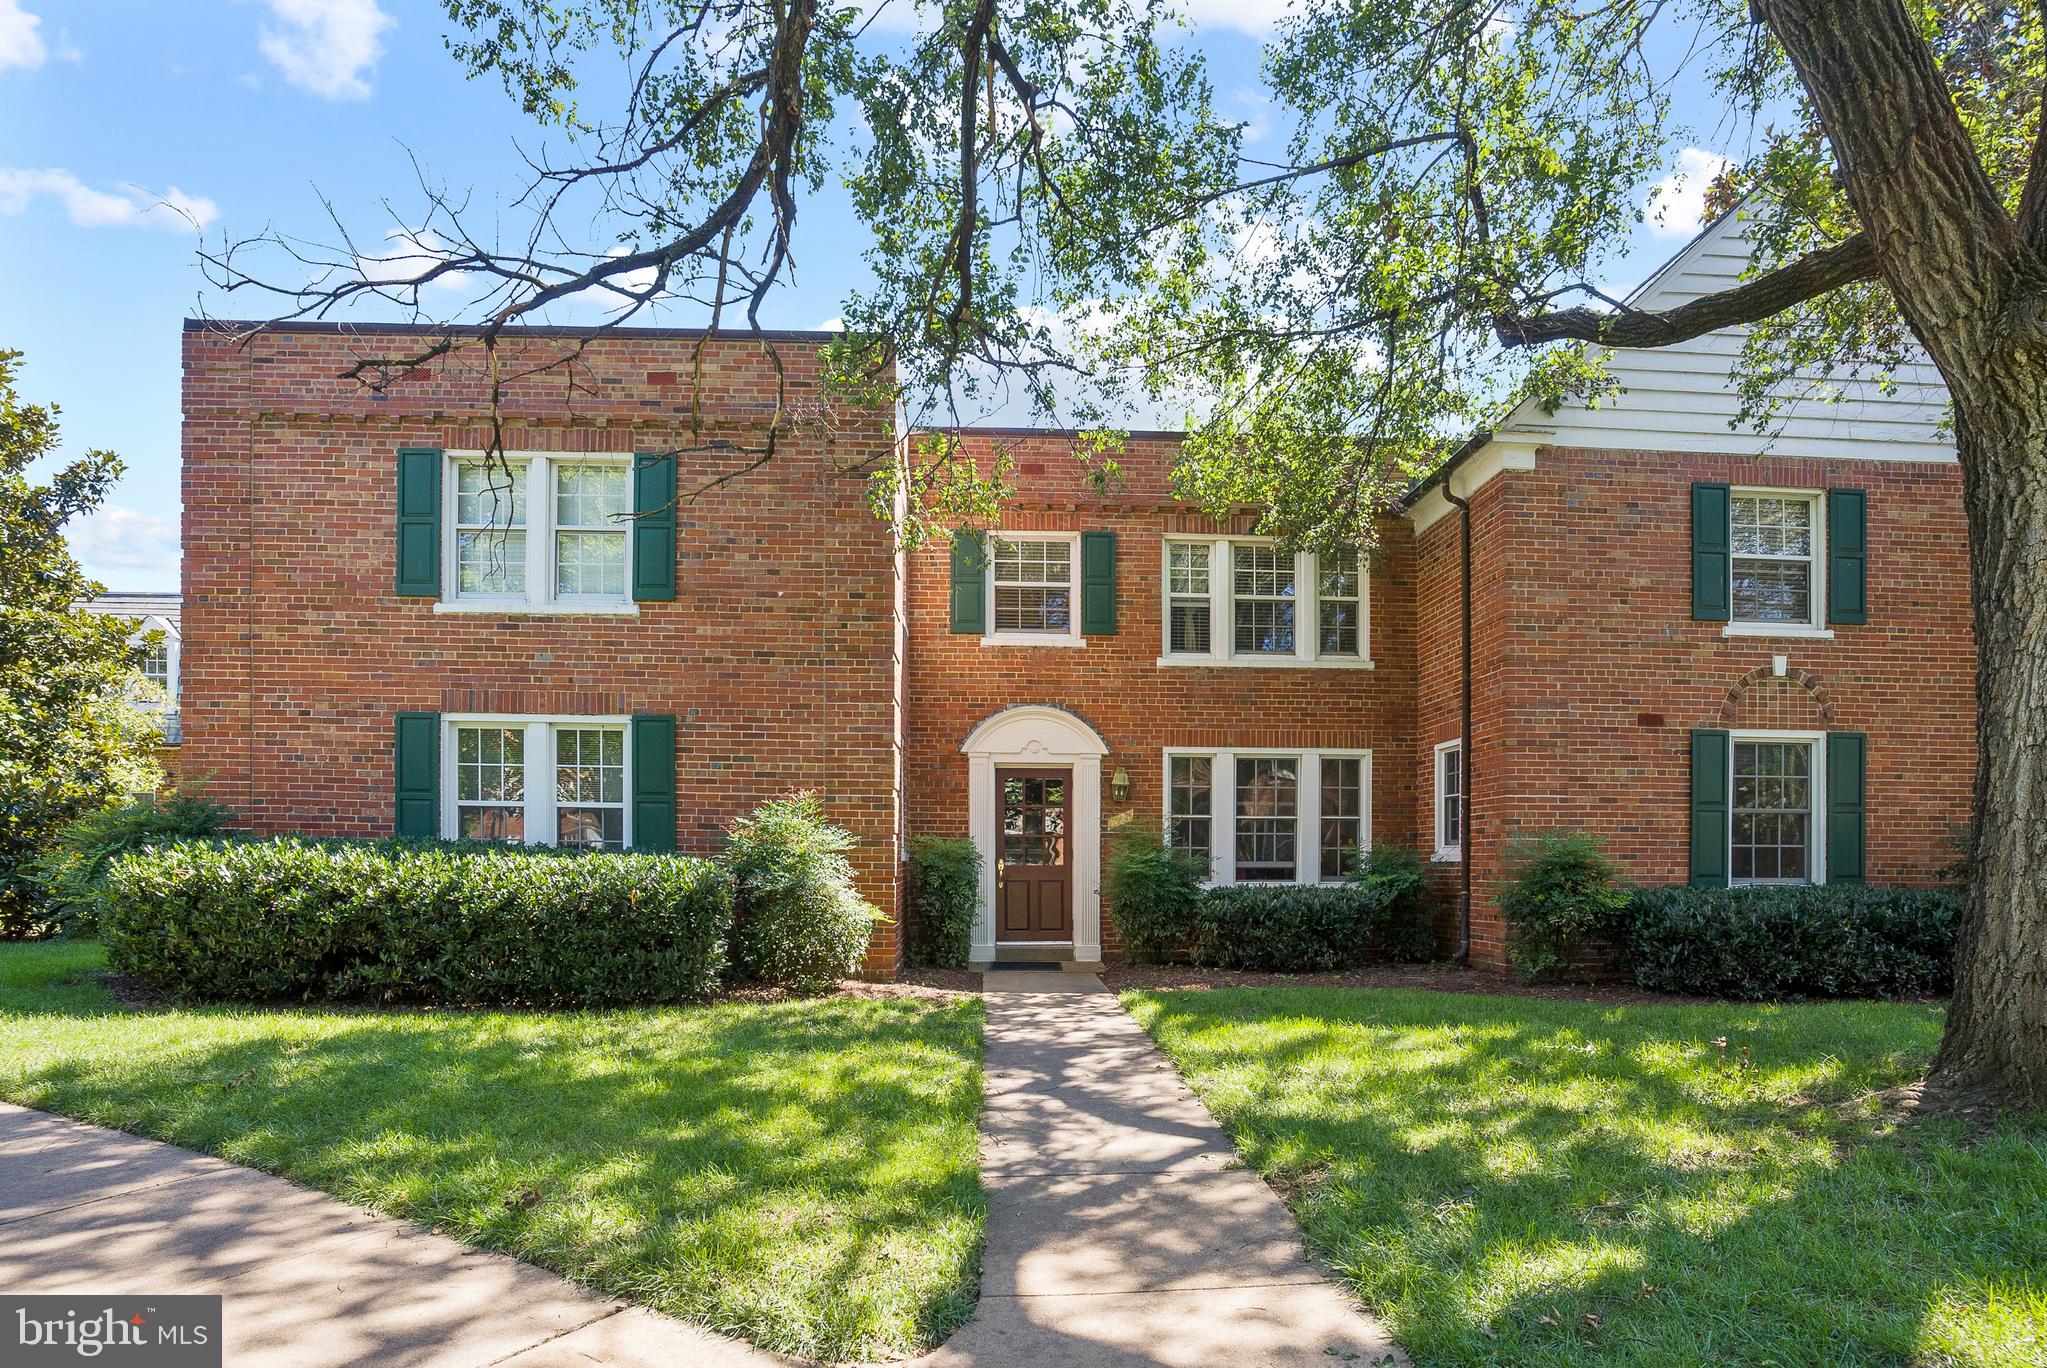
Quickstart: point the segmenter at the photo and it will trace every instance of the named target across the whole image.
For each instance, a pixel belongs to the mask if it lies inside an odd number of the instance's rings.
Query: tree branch
[[[1859,233],[1839,244],[1816,251],[1755,279],[1662,312],[1623,308],[1610,312],[1581,307],[1533,314],[1505,313],[1495,318],[1495,333],[1504,347],[1528,347],[1571,338],[1616,347],[1651,348],[1671,345],[1718,330],[1754,322],[1856,281],[1879,275],[1877,252],[1867,235]]]

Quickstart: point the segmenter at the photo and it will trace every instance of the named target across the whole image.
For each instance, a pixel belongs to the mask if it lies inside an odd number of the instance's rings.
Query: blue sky
[[[440,4],[425,0],[0,0],[0,346],[27,352],[21,383],[26,399],[61,404],[68,448],[114,448],[130,468],[106,510],[76,531],[72,543],[89,570],[114,589],[170,589],[178,583],[179,320],[201,310],[228,318],[272,313],[261,300],[203,294],[192,227],[166,203],[203,222],[210,237],[277,230],[321,238],[327,197],[350,228],[374,236],[417,203],[407,149],[446,183],[475,187],[480,202],[514,193],[521,183],[513,139],[535,132],[493,83],[467,83],[442,44],[447,24]],[[858,281],[860,242],[842,200],[830,189],[802,205],[798,284],[773,301],[771,325],[814,328],[835,317],[845,287]],[[1260,127],[1258,51],[1286,0],[1184,0],[1227,108]],[[1617,277],[1623,284],[1645,274],[1696,228],[1696,173],[1659,224],[1643,228]],[[1711,173],[1711,154],[1690,147],[1677,155],[1689,171]],[[702,322],[672,309],[661,322]]]

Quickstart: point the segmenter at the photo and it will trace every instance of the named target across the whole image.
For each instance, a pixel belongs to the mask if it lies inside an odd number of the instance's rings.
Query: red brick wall
[[[1216,524],[1172,500],[1165,481],[1177,438],[1133,436],[1120,455],[1121,480],[1098,491],[1062,437],[979,432],[968,440],[982,458],[998,442],[1011,449],[1018,493],[1003,521],[1006,530],[1117,531],[1119,630],[1114,637],[1089,637],[1085,649],[983,645],[979,636],[949,632],[949,546],[936,538],[912,554],[908,575],[909,620],[906,794],[910,833],[967,836],[967,758],[959,750],[967,734],[990,714],[1013,704],[1046,704],[1072,711],[1095,727],[1111,750],[1102,762],[1102,811],[1111,831],[1133,823],[1156,828],[1163,821],[1163,749],[1170,747],[1365,748],[1373,752],[1370,816],[1375,837],[1408,841],[1414,825],[1412,547],[1404,522],[1386,523],[1384,553],[1371,564],[1369,625],[1374,670],[1160,666],[1163,538],[1167,532],[1216,533]],[[1133,785],[1129,802],[1115,803],[1108,785],[1117,768],[1127,769]],[[1103,907],[1104,947],[1119,947],[1111,908]],[[1249,532],[1249,518],[1227,530]]]
[[[898,782],[895,602],[891,533],[866,507],[863,472],[893,440],[887,411],[827,411],[820,400],[815,342],[780,341],[796,418],[777,458],[679,510],[678,601],[641,604],[639,617],[435,613],[433,600],[394,595],[395,450],[404,444],[477,449],[487,442],[485,373],[473,346],[398,379],[380,396],[336,377],[358,355],[392,341],[299,330],[257,336],[244,344],[212,331],[185,333],[183,768],[254,831],[366,836],[389,833],[393,822],[392,714],[405,709],[668,713],[678,717],[678,845],[710,853],[730,822],[766,796],[813,787],[861,841],[855,859],[865,894],[893,916],[896,907]],[[548,366],[572,344],[540,335],[521,338],[500,354],[507,385],[508,448],[541,451],[624,451],[691,444],[692,339],[675,334],[622,336],[592,345],[570,371]],[[702,435],[757,445],[774,397],[772,371],[754,343],[717,343],[705,355]],[[745,464],[748,451],[683,456],[678,482],[686,492]],[[868,969],[892,973],[901,947],[894,925],[877,932]]]
[[[1489,892],[1500,873],[1502,842],[1515,831],[1584,826],[1601,834],[1632,880],[1680,882],[1688,875],[1689,732],[1696,727],[1763,726],[1867,732],[1867,877],[1873,882],[1923,882],[1946,860],[1949,825],[1967,817],[1974,762],[1974,653],[1969,614],[1967,540],[1955,465],[1542,449],[1534,471],[1500,475],[1474,499],[1481,623],[1477,638],[1474,813],[1475,949],[1480,963],[1499,963],[1501,932]],[[1690,483],[1697,481],[1793,488],[1859,487],[1868,491],[1868,626],[1837,626],[1829,640],[1723,637],[1721,625],[1690,618]],[[1455,512],[1421,536],[1422,742],[1456,733]],[[1789,656],[1790,680],[1769,679],[1772,655]],[[1431,797],[1424,757],[1423,811]]]

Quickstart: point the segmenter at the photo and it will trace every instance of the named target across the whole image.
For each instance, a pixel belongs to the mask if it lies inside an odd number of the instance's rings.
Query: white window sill
[[[1835,634],[1831,629],[1815,627],[1807,624],[1733,622],[1723,627],[1722,632],[1723,637],[1777,638],[1819,640],[1834,640]]]
[[[1431,856],[1432,862],[1443,863],[1458,863],[1462,861],[1461,848],[1438,848]]]
[[[637,602],[558,603],[535,603],[524,600],[437,600],[432,607],[435,614],[479,614],[573,616],[640,616],[640,608]]]
[[[1376,667],[1372,659],[1329,657],[1306,659],[1276,655],[1254,655],[1223,657],[1188,655],[1161,655],[1155,663],[1160,667],[1300,669],[1330,669],[1369,670]]]
[[[1001,633],[985,635],[980,639],[983,647],[1011,647],[1015,646],[1069,648],[1084,648],[1087,644],[1086,638],[1078,635],[1047,633]]]

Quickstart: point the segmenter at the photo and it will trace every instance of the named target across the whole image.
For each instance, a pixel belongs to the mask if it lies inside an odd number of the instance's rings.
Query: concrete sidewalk
[[[604,1299],[514,1258],[482,1252],[401,1222],[373,1215],[285,1180],[171,1146],[0,1103],[0,1290],[18,1294],[77,1292],[222,1294],[226,1363],[237,1368],[320,1368],[325,1365],[575,1368],[604,1364],[628,1368],[767,1368],[792,1362],[655,1313]]]
[[[921,1363],[932,1368],[993,1368],[997,1365],[1200,1368],[1406,1363],[1386,1332],[1305,1256],[1299,1227],[1260,1178],[1236,1165],[1231,1144],[1148,1036],[1092,974],[997,970],[986,974],[985,1105],[982,1123],[983,1171],[991,1205],[981,1299],[975,1319]]]

